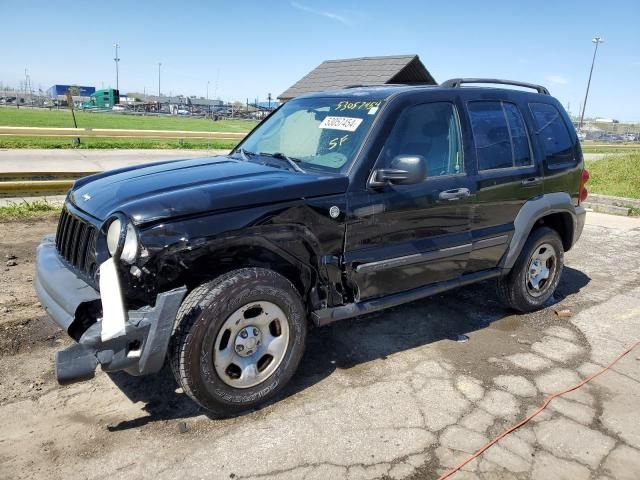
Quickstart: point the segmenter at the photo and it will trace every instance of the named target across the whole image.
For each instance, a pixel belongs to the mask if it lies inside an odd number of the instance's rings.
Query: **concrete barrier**
[[[584,203],[585,206],[597,212],[623,216],[638,215],[640,212],[640,199],[635,199],[598,194],[594,194],[590,193],[587,199]]]

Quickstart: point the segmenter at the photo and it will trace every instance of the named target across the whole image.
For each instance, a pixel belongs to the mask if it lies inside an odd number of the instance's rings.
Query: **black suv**
[[[36,290],[49,315],[78,342],[57,355],[57,379],[62,384],[92,378],[97,364],[107,371],[124,370],[134,375],[157,373],[167,356],[179,385],[200,405],[219,414],[234,414],[272,398],[290,379],[302,358],[308,325],[319,326],[423,298],[456,287],[495,278],[500,299],[521,313],[541,308],[556,289],[563,269],[563,254],[578,240],[584,225],[587,174],[576,132],[560,103],[542,86],[497,80],[455,79],[438,86],[390,86],[358,87],[303,96],[286,103],[256,127],[228,156],[154,163],[97,174],[77,181],[68,195],[56,235],[46,237],[38,248]],[[480,87],[481,83],[508,84],[535,90]]]

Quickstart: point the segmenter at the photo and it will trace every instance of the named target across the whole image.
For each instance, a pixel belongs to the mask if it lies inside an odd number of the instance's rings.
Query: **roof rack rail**
[[[533,89],[537,91],[538,93],[546,95],[551,95],[546,87],[540,85],[523,82],[500,79],[480,78],[454,78],[446,81],[441,84],[442,87],[455,88],[459,88],[462,84],[469,83],[481,83],[505,85],[510,85]]]

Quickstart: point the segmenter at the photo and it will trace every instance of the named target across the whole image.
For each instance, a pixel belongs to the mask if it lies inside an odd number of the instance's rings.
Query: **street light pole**
[[[161,67],[162,63],[160,61],[158,64],[158,105],[160,105],[161,87]]]
[[[582,107],[582,111],[580,119],[579,127],[579,131],[582,131],[584,117],[588,95],[590,87],[594,65],[598,47],[599,44],[605,42],[601,37],[595,37],[591,40],[595,45],[594,53],[593,55],[591,67],[584,101]]]
[[[210,110],[209,97],[209,86],[210,82],[211,81],[207,80],[206,92],[207,110],[207,112],[210,116],[211,108]]]
[[[118,53],[119,45],[117,42],[113,45],[115,49],[115,58],[114,58],[116,69],[116,90],[119,90],[119,64],[120,58],[119,60]]]

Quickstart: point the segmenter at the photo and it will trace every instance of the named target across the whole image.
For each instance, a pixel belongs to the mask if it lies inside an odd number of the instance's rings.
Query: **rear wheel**
[[[562,242],[557,232],[547,227],[541,227],[532,231],[510,273],[504,277],[498,279],[498,293],[501,300],[505,305],[522,312],[530,312],[542,308],[553,294],[560,280],[564,264],[564,250]]]
[[[187,394],[202,406],[221,416],[236,414],[260,404],[273,397],[289,380],[295,371],[303,355],[306,332],[306,315],[300,296],[289,280],[275,272],[260,268],[247,268],[233,271],[198,287],[189,294],[178,312],[176,325],[170,347],[170,362],[176,379]]]

